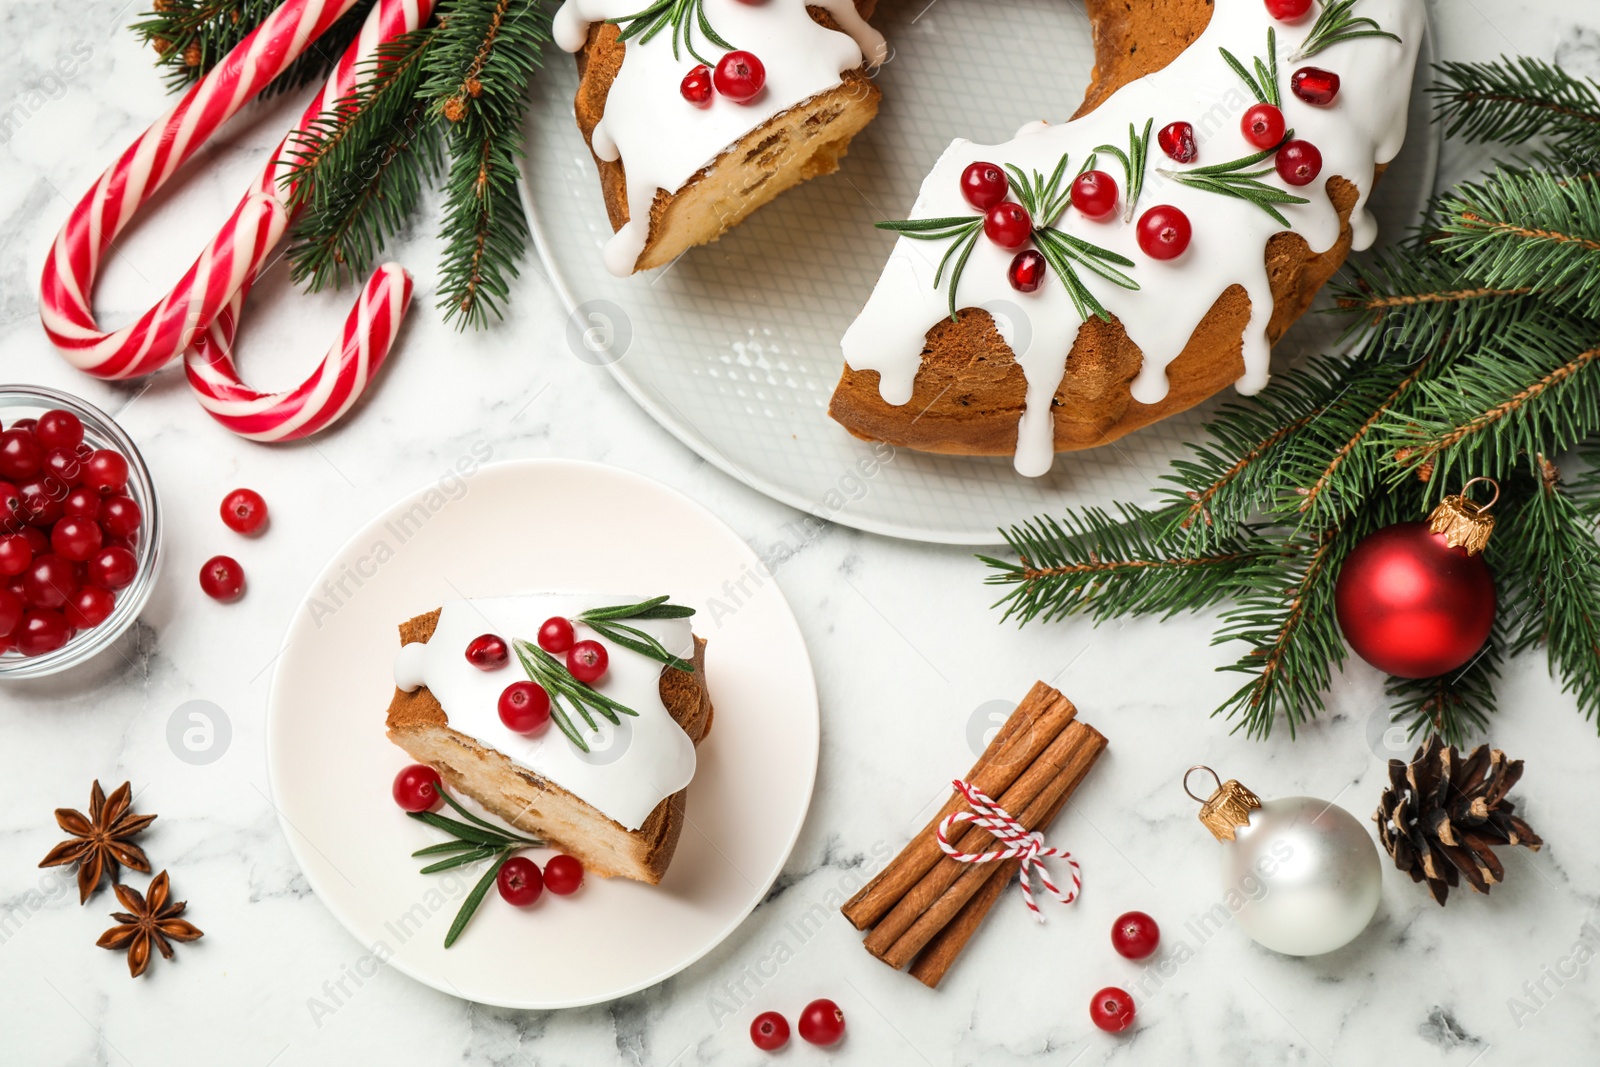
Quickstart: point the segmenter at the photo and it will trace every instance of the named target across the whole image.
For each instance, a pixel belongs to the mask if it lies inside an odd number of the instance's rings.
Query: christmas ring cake
[[[577,123],[596,162],[612,230],[604,255],[606,268],[620,276],[665,265],[692,246],[710,242],[787,189],[809,178],[834,172],[851,139],[875,117],[881,95],[867,74],[888,57],[884,39],[866,23],[876,0],[565,0],[553,19],[556,44],[577,56],[580,79],[575,101]]]
[[[710,731],[714,711],[705,682],[704,641],[692,634],[688,610],[659,598],[643,601],[589,594],[555,594],[452,601],[400,625],[401,646],[395,664],[396,690],[387,713],[388,737],[414,759],[434,769],[454,791],[468,795],[498,817],[579,859],[588,872],[658,885],[672,860],[685,815],[687,787],[697,768],[697,747]]]
[[[845,366],[829,407],[831,416],[857,437],[930,452],[981,456],[1014,454],[1017,471],[1034,477],[1050,470],[1055,452],[1096,447],[1196,404],[1231,384],[1250,395],[1267,384],[1270,350],[1352,251],[1371,245],[1377,227],[1365,208],[1377,176],[1403,145],[1413,71],[1424,28],[1422,0],[1086,0],[1097,60],[1086,98],[1073,119],[1062,124],[1031,123],[1002,145],[952,141],[925,180],[907,221],[879,224],[900,234],[867,304],[841,340]]]

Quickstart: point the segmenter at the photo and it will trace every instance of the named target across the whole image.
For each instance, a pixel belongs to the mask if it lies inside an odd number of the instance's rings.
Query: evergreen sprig
[[[1336,312],[1348,318],[1344,347],[1277,376],[1257,398],[1225,404],[1187,456],[1175,462],[1148,508],[1078,509],[1002,531],[1016,560],[984,557],[1006,618],[1024,623],[1085,613],[1096,620],[1224,604],[1216,641],[1246,647],[1229,669],[1246,680],[1219,710],[1239,729],[1262,738],[1279,725],[1293,732],[1321,711],[1334,673],[1348,658],[1331,603],[1342,560],[1362,537],[1389,524],[1423,519],[1439,498],[1479,474],[1501,481],[1500,523],[1486,554],[1501,594],[1496,630],[1481,655],[1445,678],[1389,680],[1394,721],[1459,742],[1488,726],[1503,657],[1543,648],[1553,674],[1600,725],[1600,305],[1597,179],[1582,147],[1600,126],[1600,89],[1530,61],[1445,67],[1440,118],[1466,137],[1540,138],[1557,149],[1536,151],[1436,200],[1419,232],[1382,256],[1352,263],[1331,288]],[[1552,459],[1575,448],[1583,460],[1565,477]]]
[[[163,69],[169,89],[178,91],[197,81],[274,11],[283,0],[161,0],[131,28],[157,52],[157,64]],[[349,44],[353,41],[377,0],[359,0],[262,92],[264,98],[299,89],[325,78]]]

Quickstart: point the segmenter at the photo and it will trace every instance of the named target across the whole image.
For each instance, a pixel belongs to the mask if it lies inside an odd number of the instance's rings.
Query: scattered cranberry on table
[[[1304,67],[1294,72],[1291,78],[1291,90],[1295,96],[1307,103],[1317,106],[1326,106],[1332,103],[1340,90],[1341,80],[1337,73],[1314,67]]]
[[[502,668],[509,662],[509,652],[505,641],[497,635],[492,633],[478,636],[469,643],[465,651],[465,657],[469,663],[481,670],[490,671]]]
[[[1084,216],[1095,221],[1101,221],[1115,215],[1118,197],[1118,185],[1111,175],[1099,170],[1090,170],[1077,176],[1071,185],[1070,194],[1072,204]]]
[[[1192,236],[1192,227],[1186,214],[1175,206],[1159,205],[1148,209],[1141,217],[1137,225],[1137,237],[1139,245],[1145,254],[1156,260],[1172,260],[1183,254],[1189,246]]]
[[[582,885],[584,872],[581,862],[574,857],[564,854],[558,854],[546,863],[543,874],[545,887],[555,894],[565,896],[576,892]]]
[[[760,1014],[751,1022],[750,1035],[753,1045],[764,1051],[775,1051],[787,1044],[790,1036],[790,1026],[782,1013],[768,1011]]]
[[[497,873],[496,882],[501,897],[508,903],[518,907],[526,907],[535,904],[542,894],[544,884],[540,869],[534,861],[522,856],[515,856],[506,860]]]
[[[607,671],[609,659],[606,649],[598,641],[584,640],[573,645],[567,654],[567,668],[575,679],[586,684],[592,684],[600,680]]]
[[[258,533],[268,521],[268,511],[266,502],[258,492],[242,487],[229,493],[221,503],[221,519],[229,528],[241,534],[250,535]]]
[[[537,637],[537,642],[544,651],[554,654],[567,653],[575,643],[574,629],[570,621],[562,617],[553,617],[548,619],[541,625]]]
[[[1255,147],[1264,151],[1274,148],[1283,138],[1286,131],[1286,122],[1282,111],[1277,107],[1268,103],[1259,103],[1248,109],[1241,120],[1241,131],[1248,142]]]
[[[439,774],[433,768],[420,764],[413,764],[402,768],[393,781],[392,794],[397,805],[407,812],[419,812],[436,810],[443,805],[442,788]]]
[[[727,52],[719,61],[713,75],[713,82],[717,93],[738,103],[744,103],[756,97],[765,85],[766,73],[761,60],[751,52],[740,50]]]
[[[809,1043],[821,1046],[833,1045],[843,1037],[845,1029],[845,1020],[842,1011],[834,1001],[824,998],[811,1001],[801,1012],[797,1026],[800,1036]]]
[[[680,84],[680,93],[686,101],[697,107],[705,108],[710,105],[713,94],[713,82],[711,69],[703,64],[697,64],[685,75]]]
[[[1013,250],[1021,248],[1029,239],[1032,233],[1033,223],[1027,210],[1020,204],[1014,201],[1003,201],[994,205],[984,214],[983,228],[986,236],[1000,247]]]
[[[1273,17],[1281,21],[1293,21],[1302,17],[1308,12],[1313,0],[1265,0],[1267,11]]]
[[[970,164],[964,171],[961,178],[961,192],[966,201],[979,211],[985,211],[1004,200],[1009,190],[1007,177],[1000,167],[992,163],[979,161]]]
[[[206,595],[216,600],[225,602],[238,599],[244,591],[245,581],[243,570],[237,561],[225,555],[217,555],[206,561],[200,572],[200,585]]]
[[[543,687],[532,681],[520,681],[507,686],[502,692],[498,702],[498,715],[504,725],[514,732],[521,734],[531,734],[543,728],[549,722],[551,702],[548,693]]]
[[[1042,254],[1036,250],[1030,249],[1018,253],[1008,268],[1008,280],[1014,290],[1024,293],[1036,292],[1044,282],[1047,272],[1047,262]]]
[[[1121,915],[1114,921],[1111,932],[1111,938],[1114,949],[1125,958],[1136,960],[1148,957],[1155,951],[1159,943],[1160,933],[1158,924],[1149,914],[1139,911],[1130,911]]]
[[[1098,991],[1091,1000],[1090,1015],[1094,1025],[1105,1031],[1115,1033],[1125,1030],[1132,1024],[1135,1012],[1133,1000],[1128,993],[1118,987],[1107,987]]]
[[[1309,141],[1295,139],[1284,144],[1275,158],[1274,165],[1280,177],[1291,186],[1305,186],[1315,180],[1322,170],[1323,160],[1320,150]]]

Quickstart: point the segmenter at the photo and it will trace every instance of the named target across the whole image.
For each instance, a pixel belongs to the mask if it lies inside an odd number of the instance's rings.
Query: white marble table
[[[1508,855],[1509,881],[1489,899],[1463,892],[1444,910],[1391,870],[1374,927],[1348,949],[1304,962],[1261,951],[1231,927],[1202,940],[1184,925],[1213,903],[1214,845],[1176,784],[1185,766],[1207,762],[1269,794],[1334,797],[1365,819],[1384,781],[1384,756],[1368,740],[1383,704],[1379,678],[1359,668],[1339,681],[1333,712],[1292,743],[1243,741],[1206,716],[1235,683],[1210,669],[1228,656],[1208,647],[1212,618],[1012,629],[998,625],[969,552],[903,544],[831,526],[814,538],[796,533],[795,514],[719,474],[647,420],[604,372],[572,358],[560,341],[561,311],[532,267],[504,328],[463,339],[430,313],[432,239],[419,235],[401,253],[419,272],[420,311],[369,404],[313,446],[272,449],[241,444],[197,412],[178,376],[113,387],[73,373],[50,351],[35,316],[37,270],[70,202],[167,99],[124,25],[139,5],[4,0],[7,61],[0,73],[0,228],[7,254],[0,268],[0,378],[69,388],[116,412],[151,461],[169,512],[168,572],[136,631],[86,671],[0,689],[0,1059],[17,1065],[414,1063],[646,1065],[762,1062],[744,1033],[754,1013],[831,995],[849,1015],[848,1042],[830,1056],[796,1042],[780,1062],[904,1064],[1521,1064],[1591,1062],[1600,1045],[1600,984],[1570,954],[1600,900],[1592,805],[1600,742],[1533,656],[1509,665],[1492,740],[1529,764],[1524,807],[1549,847]],[[268,804],[261,733],[269,664],[296,601],[326,556],[378,507],[440,472],[483,428],[493,427],[496,456],[581,456],[644,471],[703,500],[765,555],[785,544],[797,553],[776,572],[816,657],[825,730],[816,798],[798,846],[772,895],[719,950],[662,986],[603,1007],[547,1014],[488,1010],[441,995],[387,969],[356,968],[364,952],[308,890]],[[1084,898],[1039,930],[1007,899],[937,994],[869,959],[830,903],[872,862],[874,846],[899,844],[940,779],[968,762],[967,721],[986,701],[1018,697],[1036,677],[1054,680],[1113,743],[1056,832],[1084,861]],[[111,907],[105,893],[81,910],[67,881],[33,865],[58,838],[50,809],[82,805],[93,778],[135,781],[143,809],[159,811],[159,849],[208,938],[131,983],[120,958],[92,947]],[[186,264],[279,136],[288,112],[280,108],[239,121],[124,245],[97,297],[103,321],[124,322]],[[1440,52],[1453,59],[1528,52],[1600,75],[1600,11],[1554,0],[1446,0]],[[276,280],[255,300],[242,360],[261,377],[311,365],[342,317],[345,297],[303,298]],[[1142,969],[1113,956],[1105,939],[1111,917],[1131,906],[1153,912],[1193,953],[1182,965]],[[232,724],[230,749],[209,766],[178,761],[165,740],[172,710],[192,698],[215,702]],[[272,535],[255,543],[224,542],[215,507],[236,484],[263,491],[275,511]],[[193,589],[198,563],[224,546],[236,548],[253,584],[240,605],[215,606]],[[1088,994],[1111,982],[1137,989],[1141,1017],[1134,1033],[1113,1039],[1088,1026]],[[1452,148],[1446,166],[1460,174],[1471,157]]]

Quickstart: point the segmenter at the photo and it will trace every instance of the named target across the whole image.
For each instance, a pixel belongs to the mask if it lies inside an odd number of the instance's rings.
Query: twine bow
[[[1062,904],[1074,902],[1081,888],[1081,867],[1066,850],[1045,845],[1041,831],[1029,831],[1008,812],[978,788],[962,780],[953,780],[953,787],[964,796],[972,810],[955,812],[945,817],[938,826],[937,839],[941,850],[957,862],[978,864],[1014,859],[1019,861],[1019,882],[1025,903],[1041,924],[1044,918],[1034,899],[1030,874],[1036,872],[1043,887]],[[989,832],[1002,847],[979,853],[961,852],[949,842],[948,833],[953,824],[967,821]],[[1058,857],[1066,860],[1071,872],[1071,886],[1064,892],[1053,883],[1042,861],[1046,857]]]

